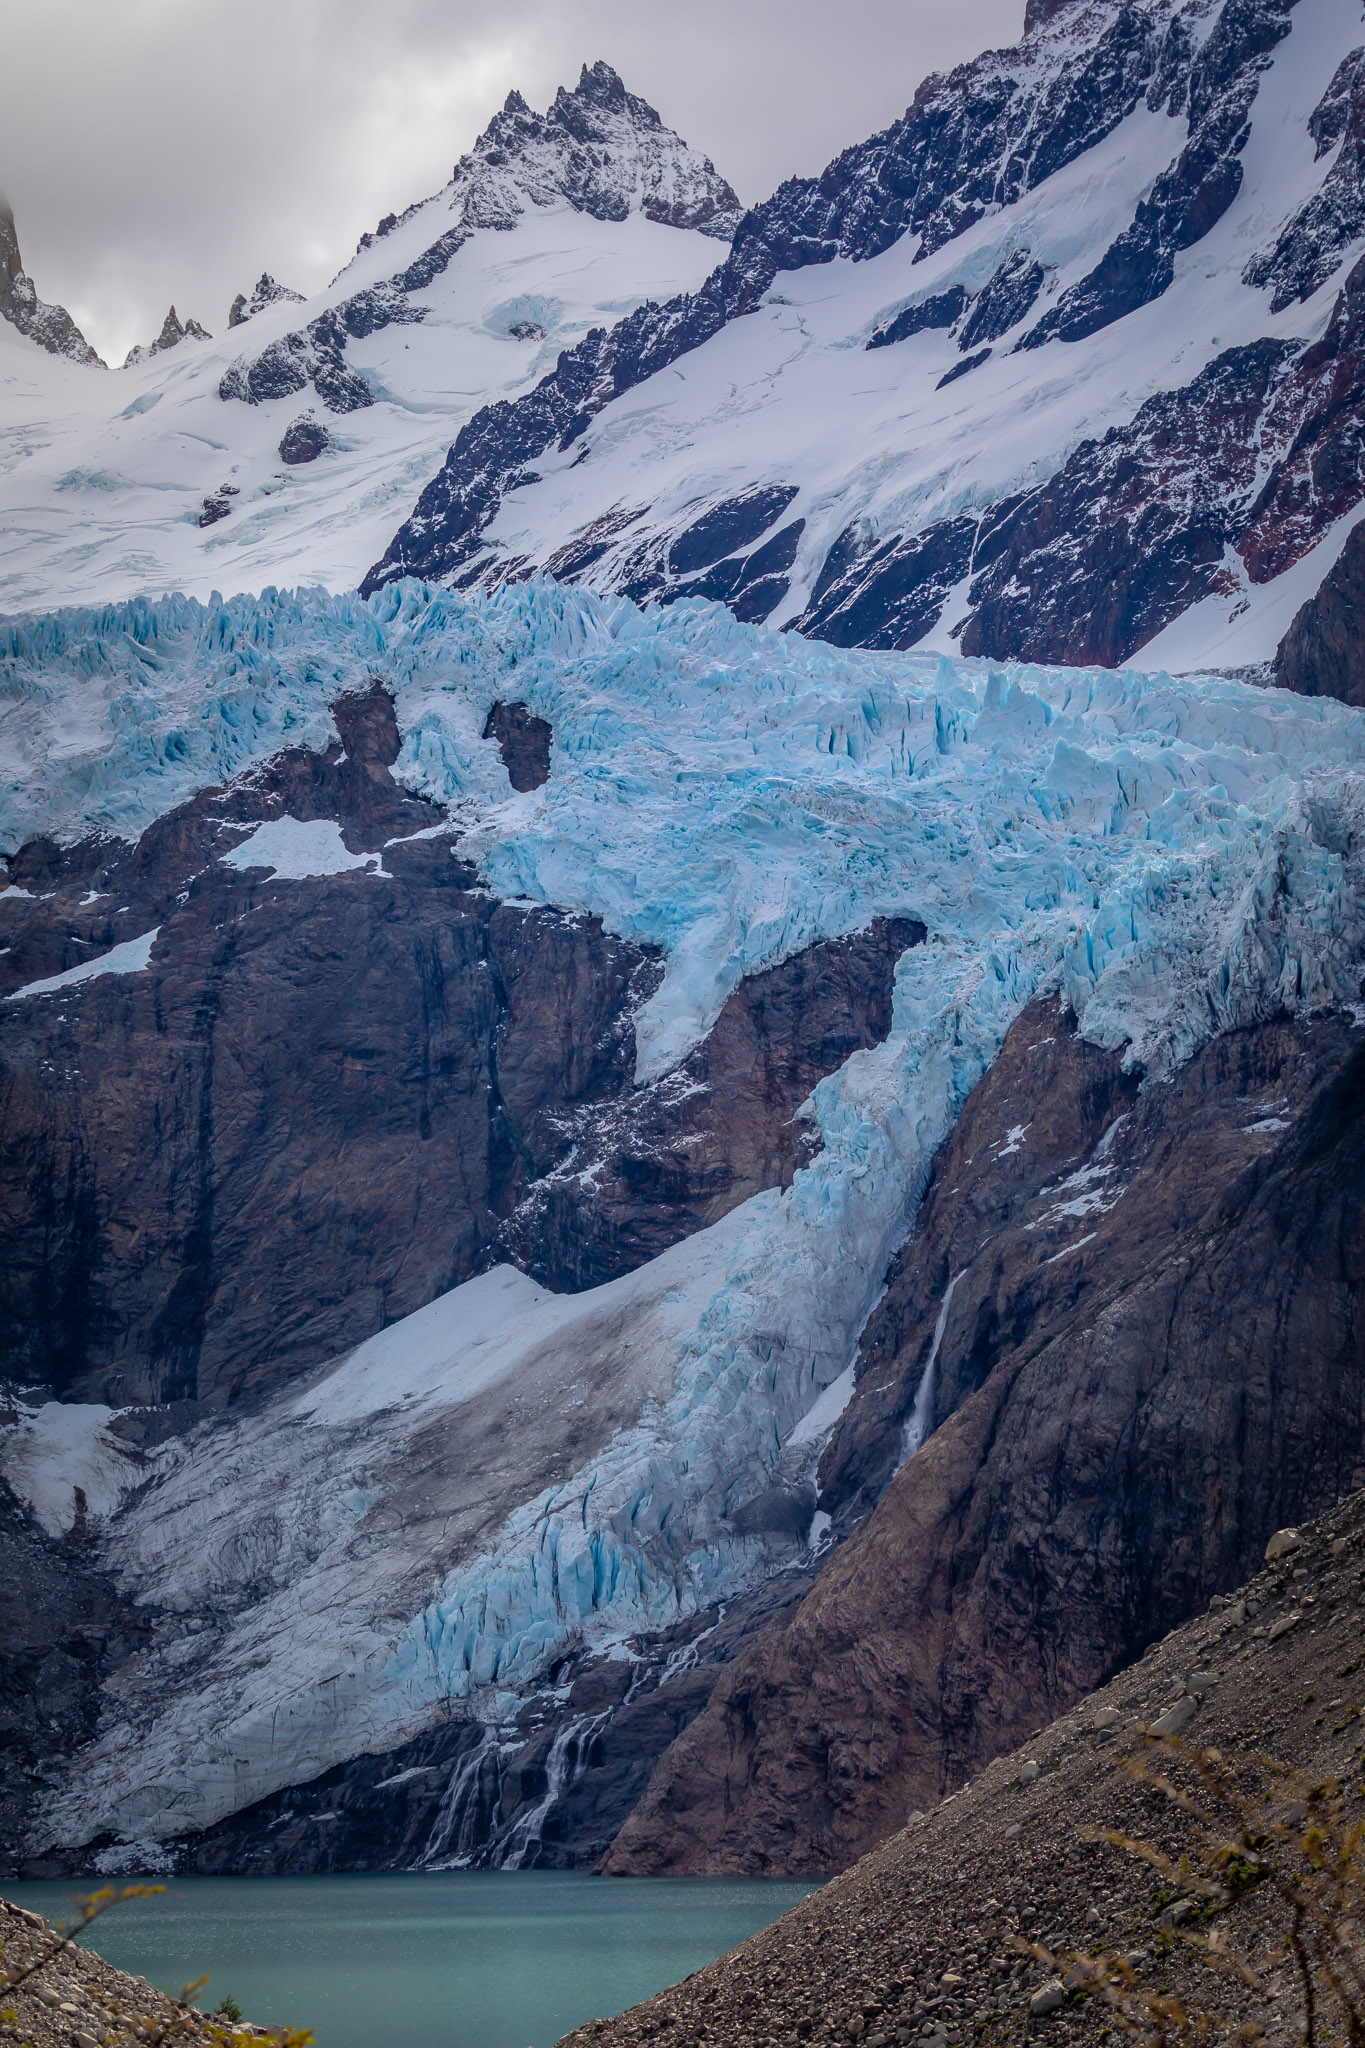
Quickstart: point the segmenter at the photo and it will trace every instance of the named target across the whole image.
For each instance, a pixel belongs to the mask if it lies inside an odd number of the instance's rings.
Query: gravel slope
[[[1140,1986],[1192,1995],[1236,2022],[1259,2025],[1271,2043],[1298,2041],[1302,2013],[1289,1967],[1272,1961],[1282,1931],[1270,1885],[1248,1891],[1210,1923],[1227,1948],[1256,1965],[1264,1991],[1211,1977],[1202,1959],[1170,1924],[1171,1893],[1154,1870],[1116,1846],[1084,1839],[1084,1830],[1116,1829],[1177,1855],[1193,1836],[1163,1796],[1128,1768],[1143,1755],[1168,1770],[1173,1760],[1147,1733],[1164,1715],[1187,1742],[1230,1759],[1259,1752],[1316,1779],[1337,1775],[1347,1784],[1346,1815],[1358,1822],[1365,1807],[1360,1771],[1365,1745],[1365,1494],[1355,1494],[1299,1533],[1298,1544],[1257,1574],[1239,1595],[1173,1634],[1021,1749],[1003,1758],[744,1946],[650,2002],[566,2036],[563,2048],[614,2048],[647,2040],[715,2042],[718,2048],[775,2048],[775,2044],[984,2043],[1098,2038],[1113,2020],[1099,2001],[1069,1998],[1042,2014],[1053,1972],[1018,1949],[1019,1941],[1043,1943],[1055,1953],[1107,1949],[1130,1956]]]

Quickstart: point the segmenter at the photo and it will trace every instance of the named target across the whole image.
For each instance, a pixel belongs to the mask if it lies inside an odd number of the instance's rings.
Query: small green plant
[[[241,2023],[244,2017],[243,2011],[236,1999],[230,1994],[225,1994],[213,2009],[214,2016],[222,2018],[234,2023]]]

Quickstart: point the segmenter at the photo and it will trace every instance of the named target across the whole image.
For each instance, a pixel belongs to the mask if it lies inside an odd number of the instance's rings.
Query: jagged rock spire
[[[209,340],[213,336],[193,317],[182,323],[172,303],[157,338],[149,347],[135,346],[125,360],[124,367],[128,367],[174,347],[187,338]]]
[[[232,303],[228,318],[228,328],[239,326],[260,312],[268,305],[282,301],[303,302],[303,295],[280,284],[268,272],[263,272],[249,297],[240,292]]]
[[[105,367],[101,359],[63,307],[42,302],[23,267],[13,210],[0,194],[0,315],[46,351],[95,366]]]

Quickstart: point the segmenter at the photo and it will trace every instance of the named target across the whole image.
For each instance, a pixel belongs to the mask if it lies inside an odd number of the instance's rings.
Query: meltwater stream
[[[311,2026],[323,2048],[550,2048],[568,2030],[593,2017],[610,2016],[670,1985],[768,1924],[811,1892],[812,1882],[717,1879],[602,1880],[578,1873],[508,1871],[251,1878],[170,1878],[166,1896],[120,1906],[100,1922],[87,1944],[116,1965],[171,1991],[208,1972],[211,1980],[195,2001],[208,2008],[229,1993],[255,2023]],[[71,1917],[71,1898],[91,1886],[48,1882],[6,1885],[4,1895],[51,1918]]]

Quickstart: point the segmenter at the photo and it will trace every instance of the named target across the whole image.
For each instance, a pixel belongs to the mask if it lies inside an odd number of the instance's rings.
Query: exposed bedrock
[[[1351,531],[1341,555],[1313,597],[1298,611],[1279,646],[1273,664],[1275,681],[1302,694],[1331,696],[1358,707],[1365,706],[1365,525],[1358,525]]]
[[[0,1481],[0,1788],[0,1839],[7,1847],[23,1837],[34,1805],[51,1783],[44,1766],[56,1750],[71,1751],[93,1736],[98,1724],[102,1683],[147,1640],[149,1621],[120,1596],[110,1577],[89,1563],[83,1515],[63,1537],[49,1536],[4,1481]],[[0,1423],[13,1419],[0,1407]]]
[[[817,1079],[887,1031],[894,959],[920,928],[885,922],[742,983],[682,1078],[636,1090],[633,1015],[662,974],[658,957],[558,910],[502,905],[480,887],[436,809],[406,795],[391,779],[399,741],[390,700],[378,688],[336,707],[344,751],[288,753],[224,791],[208,791],[152,826],[134,848],[108,842],[68,851],[32,842],[11,865],[18,890],[0,895],[5,990],[24,988],[155,929],[150,964],[0,1007],[0,1348],[8,1373],[73,1398],[169,1408],[183,1420],[336,1355],[498,1259],[515,1258],[557,1289],[621,1273],[794,1170],[808,1154],[806,1127],[792,1118]],[[223,860],[262,819],[339,822],[341,871],[297,878]],[[517,762],[548,740],[517,726]],[[579,1171],[591,1163],[603,1178],[593,1193]]]
[[[798,1113],[818,1078],[841,1067],[856,1050],[883,1039],[891,1024],[893,970],[901,952],[924,939],[925,927],[908,919],[879,919],[865,932],[816,946],[778,967],[746,978],[725,1007],[708,1037],[677,1069],[649,1086],[624,1092],[616,1103],[547,1108],[528,1128],[533,1157],[559,1161],[538,1176],[498,1234],[497,1253],[555,1289],[588,1287],[632,1269],[766,1187],[785,1186],[818,1149],[818,1134]]]
[[[1216,1039],[1170,1080],[1134,1094],[1115,1057],[1080,1043],[1057,1010],[1035,1003],[1017,1022],[938,1160],[918,1230],[895,1265],[863,1342],[858,1389],[821,1466],[831,1504],[850,1515],[886,1481],[888,1434],[901,1442],[932,1359],[927,1438],[791,1617],[771,1625],[721,1677],[707,1706],[672,1747],[604,1863],[608,1872],[821,1870],[841,1867],[1075,1700],[1249,1569],[1272,1529],[1310,1516],[1365,1479],[1365,1227],[1365,1047],[1360,1026],[1344,1015],[1262,1025]]]
[[[543,786],[549,779],[552,728],[548,722],[532,714],[525,702],[498,702],[491,706],[482,736],[496,740],[513,789],[524,794]]]

